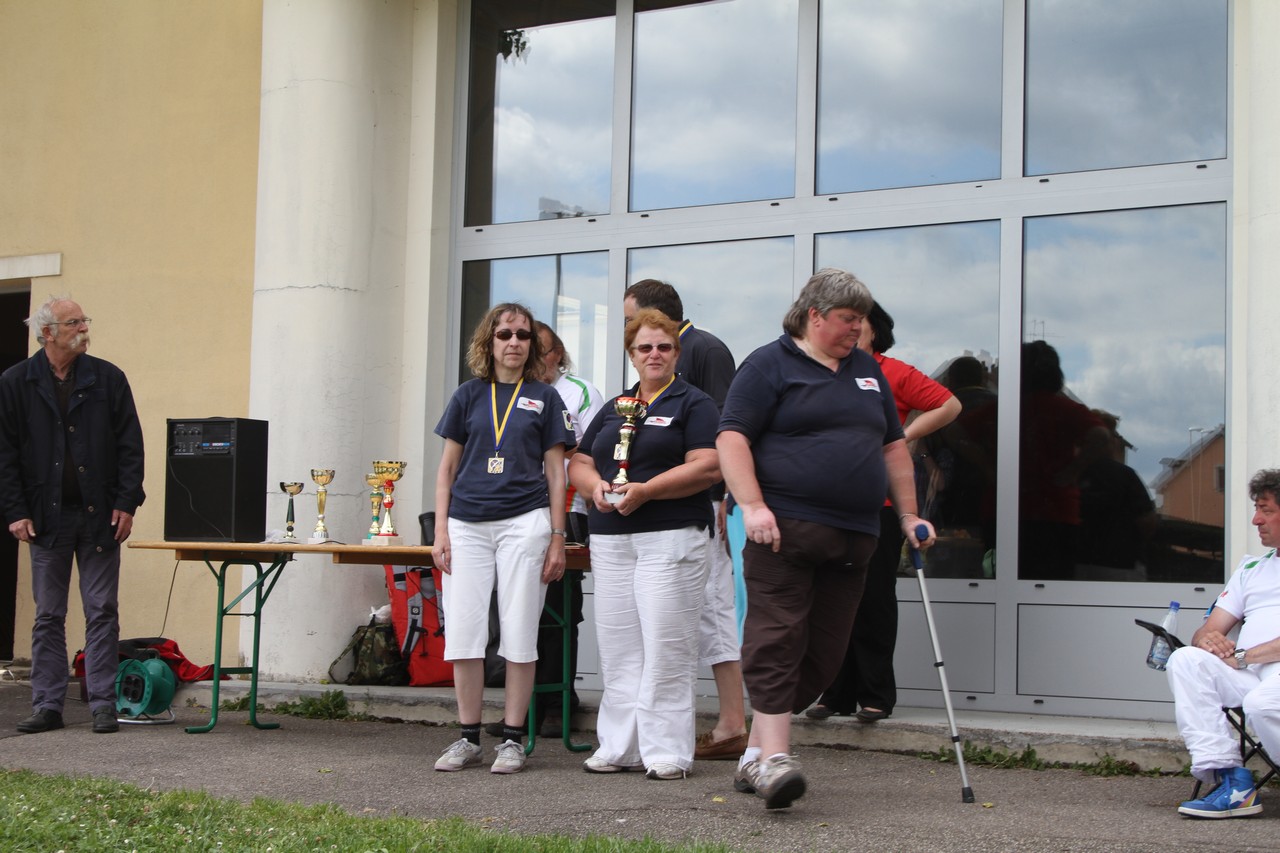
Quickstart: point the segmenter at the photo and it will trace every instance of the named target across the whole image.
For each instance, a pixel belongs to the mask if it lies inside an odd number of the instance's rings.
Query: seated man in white
[[[1174,651],[1166,668],[1174,697],[1177,724],[1192,759],[1192,775],[1214,787],[1204,798],[1183,802],[1177,811],[1185,815],[1204,818],[1229,818],[1261,813],[1252,773],[1242,765],[1239,743],[1221,708],[1243,707],[1246,718],[1270,756],[1280,756],[1280,562],[1275,549],[1280,543],[1280,468],[1259,471],[1249,483],[1249,494],[1256,507],[1252,521],[1267,551],[1260,557],[1245,556],[1189,645]],[[1226,636],[1239,625],[1240,629],[1236,642]]]

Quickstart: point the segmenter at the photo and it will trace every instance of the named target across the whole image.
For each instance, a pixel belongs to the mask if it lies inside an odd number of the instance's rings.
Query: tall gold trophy
[[[281,482],[280,487],[288,496],[288,500],[286,522],[286,531],[284,539],[290,541],[295,541],[297,538],[294,532],[295,523],[294,502],[294,497],[302,491],[304,483],[299,482]]]
[[[627,485],[630,450],[632,442],[637,429],[636,422],[644,417],[647,411],[647,404],[643,399],[632,397],[620,397],[615,400],[615,412],[625,420],[619,429],[619,440],[614,449],[614,460],[619,462],[619,471],[612,481],[613,486]],[[614,492],[605,492],[606,501],[616,504],[621,501],[624,495]]]
[[[377,536],[380,531],[380,508],[383,498],[382,485],[383,481],[376,473],[366,474],[366,484],[372,489],[369,495],[371,512],[371,523],[365,538]]]
[[[325,522],[325,514],[327,494],[327,485],[332,482],[335,475],[335,469],[322,469],[312,468],[311,473],[312,480],[318,485],[317,494],[318,518],[312,537],[308,539],[308,544],[324,544],[331,541]]]
[[[382,482],[383,499],[382,504],[383,510],[381,527],[377,535],[370,538],[370,544],[382,546],[399,546],[403,541],[394,528],[391,511],[394,504],[394,485],[402,476],[407,463],[400,461],[378,460],[373,462],[374,473]]]

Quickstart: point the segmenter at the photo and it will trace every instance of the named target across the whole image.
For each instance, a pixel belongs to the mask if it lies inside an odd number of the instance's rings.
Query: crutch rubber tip
[[[974,803],[975,801],[974,795],[972,789],[968,787],[962,788],[962,802],[967,803]]]

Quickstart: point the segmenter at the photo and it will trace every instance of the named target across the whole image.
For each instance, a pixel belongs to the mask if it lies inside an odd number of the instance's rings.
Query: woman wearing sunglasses
[[[674,374],[680,351],[678,326],[659,311],[639,310],[625,328],[624,343],[640,381],[629,392],[607,403],[588,429],[570,464],[570,481],[589,499],[595,622],[604,686],[596,724],[600,747],[583,765],[588,773],[613,773],[643,767],[650,779],[680,779],[691,769],[694,750],[694,694],[699,636],[698,627],[707,570],[706,553],[714,526],[708,488],[720,479],[715,443],[718,409],[709,397]],[[619,438],[625,419],[617,413],[617,400],[643,400],[646,412],[636,420],[626,457],[626,483],[617,484],[625,444]]]
[[[491,769],[493,773],[516,773],[524,767],[525,755],[521,740],[535,677],[537,632],[547,584],[563,575],[565,563],[565,451],[576,444],[564,403],[554,388],[537,380],[543,369],[532,315],[522,304],[506,303],[493,307],[478,324],[468,348],[468,364],[476,378],[462,384],[453,395],[434,432],[446,440],[436,482],[435,564],[442,569],[446,636],[445,659],[452,662],[462,738],[451,744],[434,764],[437,771],[454,771],[481,764],[480,732],[490,597],[496,586],[500,627],[499,654],[506,659],[504,738]]]

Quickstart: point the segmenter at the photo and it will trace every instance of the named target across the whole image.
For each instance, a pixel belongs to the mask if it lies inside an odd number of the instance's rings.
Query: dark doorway
[[[30,313],[30,279],[22,280],[7,280],[0,283],[3,290],[0,294],[0,372],[28,357],[29,331],[23,321]],[[13,660],[16,624],[18,541],[4,531],[0,531],[0,662]]]

